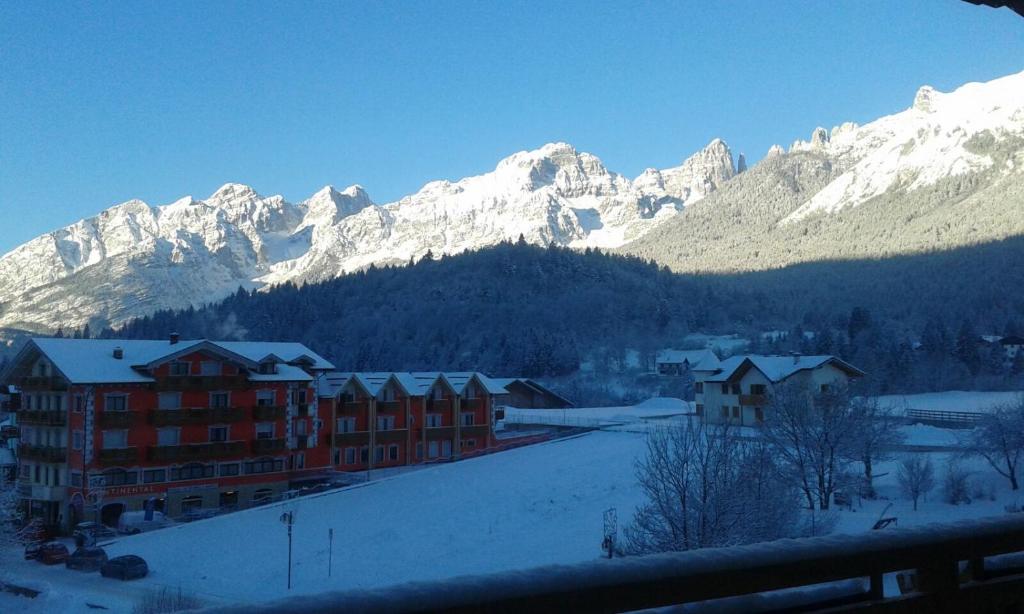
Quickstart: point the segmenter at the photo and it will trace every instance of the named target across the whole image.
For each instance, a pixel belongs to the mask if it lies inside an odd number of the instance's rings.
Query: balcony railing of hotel
[[[368,411],[368,403],[364,401],[356,401],[352,402],[341,402],[338,406],[338,414],[356,414],[366,412]]]
[[[483,404],[483,400],[479,398],[464,398],[460,400],[460,406],[461,410],[466,411],[474,411],[482,408]]]
[[[256,439],[251,442],[251,448],[254,454],[265,454],[283,451],[286,447],[286,440],[283,438],[270,438],[266,439]]]
[[[391,401],[377,401],[377,412],[396,412],[400,410],[405,404],[401,401],[397,400]]]
[[[462,425],[460,431],[462,437],[483,437],[489,435],[490,427],[487,425],[474,424],[476,425]]]
[[[426,430],[427,439],[440,438],[450,438],[454,436],[455,432],[455,426],[441,426],[439,427],[427,427]]]
[[[351,432],[337,433],[334,436],[334,441],[336,446],[340,446],[361,444],[365,444],[369,442],[369,431],[349,431]]]
[[[126,428],[138,425],[140,421],[140,413],[135,411],[104,411],[98,414],[98,422],[101,427],[108,428],[121,427]]]
[[[46,445],[20,444],[18,448],[19,458],[23,460],[32,460],[44,462],[62,463],[66,461],[67,455],[67,448]]]
[[[433,412],[437,412],[450,411],[452,408],[452,400],[447,398],[443,399],[428,399],[426,403],[426,410],[428,413]]]
[[[375,433],[375,440],[377,443],[400,442],[407,440],[407,429],[402,428],[400,429],[378,430]]]
[[[20,388],[24,390],[31,390],[36,391],[43,390],[64,391],[68,389],[68,385],[67,381],[60,377],[54,376],[25,376],[16,379],[14,383]]]
[[[221,457],[237,456],[245,453],[247,449],[246,441],[228,441],[224,442],[214,442],[161,446],[149,446],[148,455],[150,461],[179,461],[200,460]]]
[[[252,408],[252,412],[253,420],[258,421],[271,421],[285,418],[286,412],[286,408],[283,406],[257,406]]]
[[[249,385],[246,375],[221,375],[219,376],[170,376],[157,379],[153,386],[156,390],[165,391],[208,390],[228,390],[244,388]]]
[[[759,611],[1017,612],[1024,608],[1024,513],[994,518],[865,533],[784,540],[753,545],[591,561],[431,582],[415,582],[381,589],[328,592],[298,601],[291,599],[261,604],[249,611],[267,612],[285,610],[293,614],[331,611],[388,612],[468,612],[512,613],[541,611],[578,612],[619,612],[692,604],[699,611]],[[885,595],[884,576],[912,570],[904,595]],[[224,612],[241,612],[242,605]]]
[[[245,419],[245,409],[237,407],[219,407],[215,408],[191,408],[160,410],[154,410],[149,413],[149,422],[155,426],[226,423],[237,422]]]
[[[139,461],[139,449],[136,447],[129,447],[125,448],[105,449],[99,450],[97,454],[97,461],[102,466],[134,465]]]
[[[18,422],[22,424],[28,424],[52,426],[62,426],[67,424],[67,412],[63,410],[30,410],[22,409],[17,411]]]

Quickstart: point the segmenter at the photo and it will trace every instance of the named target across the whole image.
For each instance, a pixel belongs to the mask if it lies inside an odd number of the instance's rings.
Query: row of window
[[[217,477],[235,477],[243,474],[250,475],[284,471],[284,459],[268,457],[244,462],[214,463],[191,463],[179,466],[138,470],[108,469],[99,474],[102,479],[102,487],[108,487],[140,484],[148,484],[212,478]],[[81,486],[81,473],[73,472],[71,476],[72,486]],[[299,453],[297,460],[298,468],[304,468],[304,453]]]

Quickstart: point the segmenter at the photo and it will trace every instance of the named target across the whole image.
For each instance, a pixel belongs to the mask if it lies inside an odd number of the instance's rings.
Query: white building
[[[786,381],[800,381],[813,390],[826,390],[830,386],[847,383],[851,378],[863,377],[866,373],[832,355],[806,356],[797,355],[784,356],[740,355],[723,360],[717,369],[699,378],[695,385],[696,412],[708,422],[753,426],[759,425],[764,419],[764,411],[769,395],[775,386]]]
[[[715,353],[711,349],[685,350],[665,349],[659,351],[656,357],[656,372],[660,375],[670,375],[675,376],[691,374],[699,380],[698,373],[710,374],[719,367],[720,361]]]

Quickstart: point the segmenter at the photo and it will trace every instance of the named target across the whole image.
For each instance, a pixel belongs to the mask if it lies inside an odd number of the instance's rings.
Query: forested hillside
[[[267,292],[240,291],[223,302],[198,309],[158,312],[101,335],[160,339],[175,330],[186,337],[298,340],[329,356],[340,369],[378,370],[421,369],[478,369],[489,373],[555,377],[564,385],[577,386],[575,374],[584,360],[622,373],[628,348],[649,362],[657,348],[677,346],[688,332],[739,333],[757,341],[762,330],[794,331],[785,342],[755,342],[754,351],[839,353],[872,373],[872,385],[881,391],[913,391],[978,386],[997,388],[1020,384],[1021,364],[1005,370],[988,347],[977,342],[978,335],[1019,331],[1018,322],[1024,322],[1024,270],[1016,265],[1024,255],[1024,239],[1018,238],[981,247],[927,255],[879,260],[817,263],[742,275],[683,276],[634,257],[505,243],[496,247],[436,260],[428,258],[408,267],[374,268],[318,284],[280,286]]]

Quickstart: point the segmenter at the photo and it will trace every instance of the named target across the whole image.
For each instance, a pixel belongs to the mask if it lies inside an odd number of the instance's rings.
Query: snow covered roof
[[[679,364],[688,363],[693,370],[713,370],[719,366],[720,361],[711,349],[685,350],[665,349],[659,351],[656,357],[656,363],[661,364]]]
[[[550,395],[563,401],[570,406],[575,406],[575,403],[534,380],[527,378],[490,378],[493,383],[504,388],[514,383],[520,383],[541,393]],[[505,393],[512,392],[506,389]]]
[[[424,396],[441,379],[457,394],[463,394],[469,382],[475,380],[489,394],[508,394],[503,386],[495,380],[481,373],[474,372],[330,372],[319,380],[319,396],[324,397],[334,397],[351,381],[355,380],[370,396],[376,397],[382,388],[392,379],[410,396]]]
[[[785,356],[741,355],[731,357],[721,361],[717,371],[706,381],[726,381],[732,378],[744,365],[750,365],[762,372],[769,380],[775,383],[782,381],[800,371],[820,368],[827,364],[831,364],[854,376],[863,376],[864,372],[832,355],[823,355],[805,356],[801,355]]]
[[[153,381],[145,369],[177,356],[195,351],[204,350],[227,356],[250,368],[272,355],[284,362],[302,362],[312,369],[329,369],[333,365],[300,343],[252,342],[222,342],[206,340],[183,340],[173,344],[165,340],[34,338],[25,345],[9,369],[14,369],[23,357],[37,351],[48,358],[56,370],[72,383],[145,383]],[[250,374],[251,379],[262,381],[308,381],[312,379],[303,369],[280,363],[276,374]],[[114,349],[121,349],[121,358],[115,358]]]

